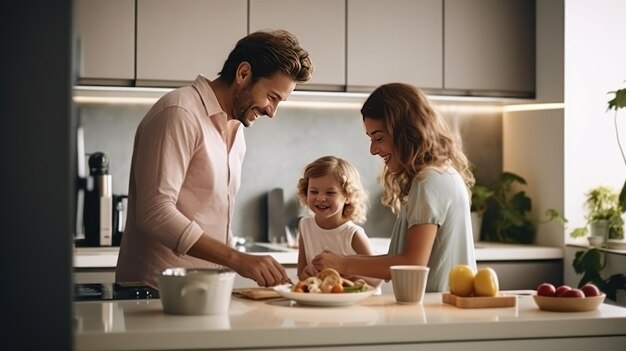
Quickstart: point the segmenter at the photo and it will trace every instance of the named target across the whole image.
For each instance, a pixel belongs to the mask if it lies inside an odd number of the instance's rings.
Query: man
[[[289,280],[284,268],[270,256],[253,256],[233,249],[233,238],[230,226],[235,196],[239,188],[242,163],[246,148],[242,126],[249,127],[261,116],[275,117],[279,102],[286,100],[297,84],[310,80],[313,69],[308,52],[301,48],[296,38],[286,31],[255,32],[240,40],[227,59],[217,79],[211,81],[200,74],[191,86],[177,89],[165,95],[149,110],[136,131],[130,176],[127,222],[120,249],[116,272],[116,282],[142,282],[157,288],[157,275],[168,267],[203,268],[228,266],[242,276],[254,280],[261,286],[272,286]]]

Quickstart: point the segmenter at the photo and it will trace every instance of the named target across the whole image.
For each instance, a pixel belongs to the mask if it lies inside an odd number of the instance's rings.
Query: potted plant
[[[600,237],[596,241],[603,245],[607,243],[607,239],[623,239],[624,235],[623,227],[624,223],[621,217],[622,210],[619,201],[619,195],[608,186],[598,186],[591,189],[586,195],[585,207],[587,208],[588,212],[586,217],[588,226],[576,228],[570,234],[573,238],[586,236],[590,232],[592,237]],[[595,240],[589,239],[593,242]]]
[[[484,213],[486,212],[489,199],[493,198],[493,191],[487,187],[482,185],[475,184],[471,190],[471,216],[473,233],[474,241],[477,242],[480,240],[480,235]]]
[[[532,201],[523,190],[517,190],[514,185],[526,185],[526,180],[517,174],[510,172],[502,172],[498,179],[490,188],[493,193],[492,197],[493,209],[496,213],[495,220],[491,225],[491,229],[489,234],[489,238],[494,241],[513,243],[533,244],[536,231],[536,223],[529,218],[528,215],[532,208]],[[555,220],[561,223],[565,223],[566,219],[557,211],[553,209],[546,210],[547,219],[539,223],[546,223]]]
[[[572,266],[577,274],[583,274],[578,286],[580,287],[589,282],[593,283],[601,290],[607,294],[607,298],[616,301],[616,290],[626,290],[626,277],[622,273],[614,274],[607,278],[602,277],[601,271],[606,267],[606,254],[595,248],[585,250],[576,252]],[[626,210],[626,181],[618,197],[611,189],[598,187],[588,192],[586,204],[589,210],[588,223],[593,220],[606,220],[608,225],[613,229],[606,232],[607,237],[623,238],[623,221],[619,214]],[[619,137],[617,125],[617,113],[619,109],[626,107],[626,88],[611,92],[616,95],[608,103],[608,109],[615,109],[614,122],[617,141],[623,160],[626,166],[626,158]],[[586,236],[587,232],[587,227],[575,229],[570,235],[574,237]]]

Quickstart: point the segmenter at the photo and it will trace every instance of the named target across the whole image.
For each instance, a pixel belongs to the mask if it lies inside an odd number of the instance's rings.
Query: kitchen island
[[[626,343],[626,309],[618,306],[603,304],[597,311],[564,313],[541,311],[535,304],[530,291],[511,291],[518,299],[516,307],[473,309],[461,309],[441,302],[441,293],[428,293],[422,305],[397,305],[392,294],[374,296],[348,307],[307,307],[285,299],[255,301],[233,297],[228,314],[216,316],[180,316],[164,314],[160,300],[132,300],[109,302],[75,302],[75,350],[158,350],[273,349],[290,350],[306,348],[310,350],[326,349],[339,350],[456,350],[550,350],[580,349],[623,350]]]

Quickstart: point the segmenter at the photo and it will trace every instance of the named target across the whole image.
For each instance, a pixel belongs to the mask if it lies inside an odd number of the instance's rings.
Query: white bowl
[[[160,297],[163,307],[165,313],[183,315],[209,315],[224,314],[228,312],[235,275],[234,272],[228,269],[201,269],[169,268],[162,272],[158,279]]]

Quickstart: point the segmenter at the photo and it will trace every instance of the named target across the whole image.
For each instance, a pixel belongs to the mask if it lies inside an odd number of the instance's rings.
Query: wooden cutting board
[[[517,297],[512,295],[500,295],[493,297],[461,297],[447,292],[442,294],[442,302],[461,308],[487,308],[510,307],[516,306],[517,302]]]
[[[257,287],[252,287],[248,288],[234,288],[232,292],[235,296],[256,300],[262,300],[276,298],[282,297],[278,293],[271,288]]]

